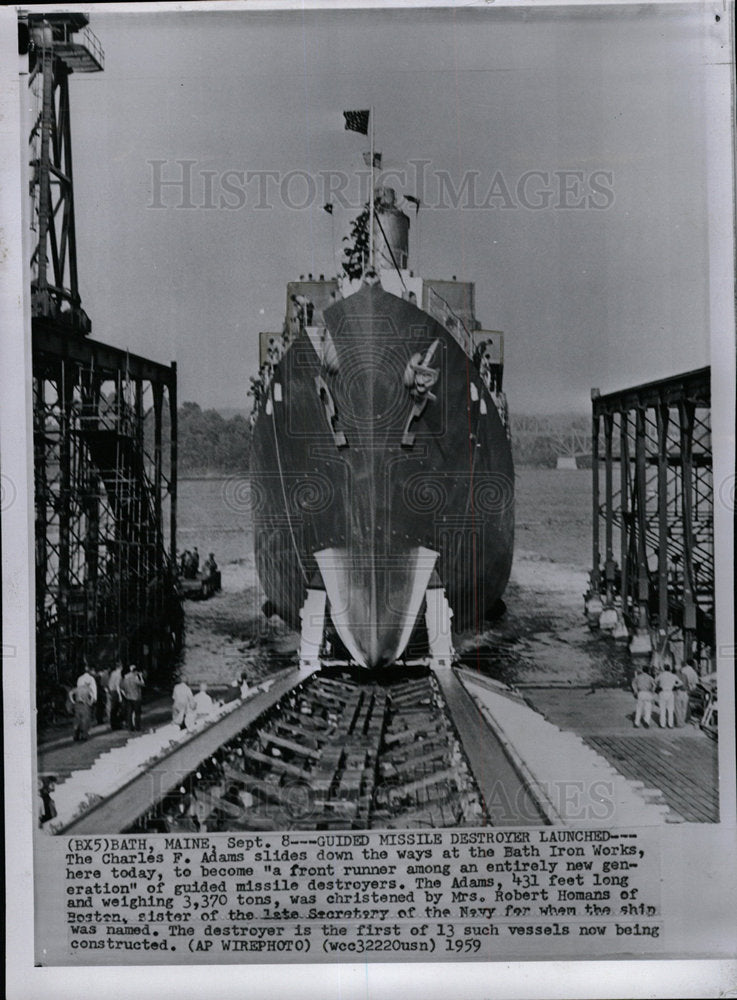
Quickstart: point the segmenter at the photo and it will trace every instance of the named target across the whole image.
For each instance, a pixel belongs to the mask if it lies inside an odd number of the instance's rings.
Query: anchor
[[[424,356],[419,352],[412,355],[406,367],[403,380],[405,385],[408,389],[413,402],[403,433],[401,443],[403,447],[412,447],[417,436],[410,431],[411,424],[421,416],[425,409],[429,400],[435,401],[436,397],[431,390],[439,378],[439,368],[429,367],[439,344],[439,339],[435,339]]]

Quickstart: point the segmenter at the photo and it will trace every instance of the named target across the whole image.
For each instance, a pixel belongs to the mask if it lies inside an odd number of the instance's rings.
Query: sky
[[[194,400],[204,407],[246,408],[249,377],[257,368],[259,330],[281,330],[288,282],[306,273],[334,275],[342,239],[360,205],[359,173],[367,138],[342,129],[342,110],[373,107],[376,139],[385,166],[404,173],[395,187],[423,201],[410,229],[410,267],[427,278],[457,277],[476,282],[476,311],[483,327],[505,332],[505,385],[513,413],[586,412],[592,386],[608,391],[709,364],[710,327],[708,161],[716,59],[726,22],[717,27],[710,8],[691,5],[637,15],[633,9],[524,10],[481,9],[145,13],[124,14],[95,7],[90,24],[106,52],[104,73],[73,76],[70,83],[80,292],[96,338],[179,367],[179,401]],[[189,208],[182,186],[158,187],[157,179],[182,179],[183,161],[190,161]],[[339,189],[332,216],[322,210],[331,184]]]

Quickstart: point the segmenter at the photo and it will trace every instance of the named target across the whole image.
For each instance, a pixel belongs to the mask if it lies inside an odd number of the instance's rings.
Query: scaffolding
[[[692,656],[707,663],[715,643],[714,606],[713,484],[710,415],[710,367],[604,395],[592,389],[593,545],[592,592],[600,596],[605,607],[618,606],[628,626],[638,635],[648,637],[650,649],[675,644],[686,660]]]
[[[28,47],[31,118],[29,141],[29,218],[32,237],[31,280],[37,652],[37,694],[42,723],[57,712],[85,657],[93,669],[102,669],[120,659],[140,665],[153,683],[168,677],[182,640],[182,608],[176,575],[177,365],[165,366],[89,338],[91,323],[81,306],[78,283],[68,76],[102,70],[105,56],[83,13],[20,13],[21,41]]]
[[[34,324],[33,376],[38,689],[42,699],[72,683],[83,657],[96,665],[109,665],[119,658],[137,662],[155,678],[167,672],[181,644],[182,617],[173,552],[176,535],[176,366],[162,366],[88,339],[68,341],[58,331]]]

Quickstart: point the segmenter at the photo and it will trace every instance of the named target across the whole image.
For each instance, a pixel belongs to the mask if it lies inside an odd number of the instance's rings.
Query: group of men
[[[142,695],[145,684],[144,676],[134,663],[124,667],[119,660],[112,671],[104,669],[94,675],[85,660],[83,671],[77,679],[76,686],[69,694],[74,716],[74,741],[84,741],[88,739],[93,720],[100,724],[107,720],[112,730],[120,729],[124,725],[131,731],[141,731]]]
[[[199,564],[200,558],[197,546],[195,546],[192,551],[186,550],[181,554],[180,563],[180,573],[183,579],[195,579],[199,570]]]
[[[192,729],[196,722],[211,715],[215,707],[215,703],[208,693],[206,683],[201,683],[197,695],[194,695],[188,684],[181,679],[175,686],[172,693],[172,721],[183,729]]]
[[[632,688],[637,700],[634,723],[635,728],[643,725],[649,728],[655,696],[657,695],[659,711],[659,723],[661,728],[671,728],[685,725],[690,715],[690,695],[697,687],[699,679],[694,660],[690,658],[680,669],[676,669],[672,654],[666,653],[660,660],[647,666],[643,665],[637,670],[632,681]]]
[[[179,567],[181,577],[185,579],[196,579],[200,569],[200,557],[197,545],[191,550],[186,550],[181,554]],[[208,578],[216,572],[218,568],[213,552],[210,552],[202,567],[202,573],[204,578]]]

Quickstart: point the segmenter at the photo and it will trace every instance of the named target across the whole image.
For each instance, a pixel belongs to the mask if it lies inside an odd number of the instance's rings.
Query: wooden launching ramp
[[[416,667],[403,675],[368,675],[333,666],[317,671],[305,665],[281,672],[233,708],[223,707],[220,716],[193,734],[184,734],[170,724],[134,740],[106,755],[93,765],[87,811],[54,825],[53,832],[67,834],[125,832],[224,831],[250,829],[345,829],[541,825],[547,817],[491,726],[450,667]],[[140,762],[118,787],[104,790],[104,772],[130,766],[138,746]]]

